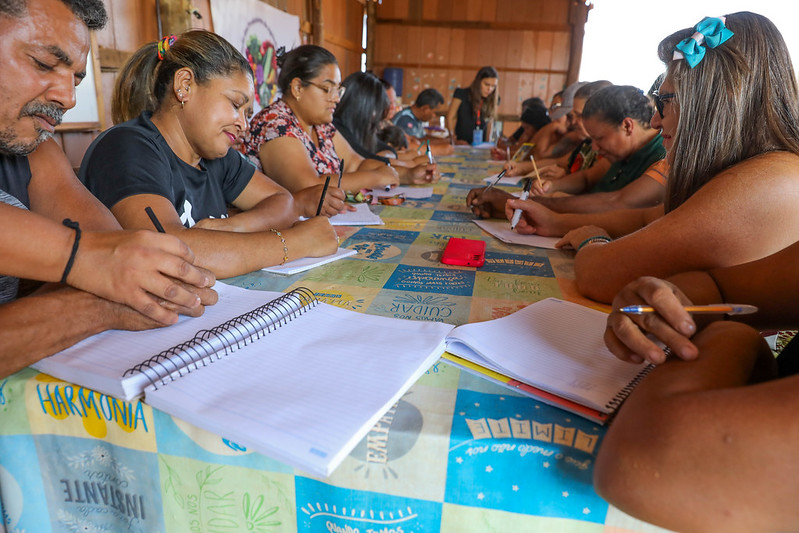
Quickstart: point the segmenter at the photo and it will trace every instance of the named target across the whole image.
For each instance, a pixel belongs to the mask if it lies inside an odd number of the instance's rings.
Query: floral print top
[[[284,100],[280,99],[257,113],[251,120],[249,134],[242,146],[241,151],[259,170],[263,170],[259,157],[259,150],[264,143],[279,137],[292,137],[300,140],[308,153],[318,175],[338,174],[340,161],[334,147],[332,139],[337,129],[331,124],[324,124],[313,126],[319,141],[319,147],[314,143],[309,135],[302,128],[296,116]]]

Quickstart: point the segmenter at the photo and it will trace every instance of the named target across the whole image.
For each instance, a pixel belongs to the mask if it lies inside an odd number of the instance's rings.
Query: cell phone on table
[[[452,265],[478,267],[483,266],[485,255],[486,243],[482,240],[458,238],[450,238],[445,248],[441,258],[441,263]]]

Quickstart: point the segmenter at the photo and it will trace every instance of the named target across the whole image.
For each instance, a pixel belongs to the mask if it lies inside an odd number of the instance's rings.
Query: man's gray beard
[[[41,144],[53,136],[51,132],[44,130],[40,130],[38,136],[34,141],[27,143],[20,143],[15,136],[7,131],[0,132],[0,153],[5,155],[22,156],[30,154]]]
[[[37,133],[37,137],[34,141],[27,143],[21,143],[11,130],[7,130],[0,132],[0,153],[7,155],[27,155],[34,151],[39,145],[53,136],[51,132],[45,129],[35,126]],[[56,125],[61,123],[64,111],[61,107],[53,104],[46,104],[35,101],[30,101],[20,111],[19,118],[23,118],[27,116],[35,117],[37,115],[43,115],[52,119]]]

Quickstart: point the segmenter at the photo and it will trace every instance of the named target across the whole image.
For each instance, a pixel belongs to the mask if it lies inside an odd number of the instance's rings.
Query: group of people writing
[[[799,490],[789,456],[798,439],[789,422],[799,378],[791,376],[791,344],[776,362],[755,328],[796,328],[795,276],[789,268],[799,251],[799,220],[791,203],[799,194],[799,93],[789,54],[781,35],[769,20],[753,13],[735,13],[671,34],[658,47],[667,72],[651,94],[602,81],[569,85],[548,108],[539,100],[525,107],[522,126],[511,138],[499,140],[500,152],[532,141],[542,178],[530,199],[521,201],[497,188],[471,190],[466,201],[476,215],[497,217],[523,210],[516,231],[562,237],[562,245],[574,247],[576,284],[584,295],[613,305],[605,340],[619,358],[658,364],[625,404],[603,441],[595,469],[596,490],[620,509],[675,530],[792,530],[799,526],[799,513],[791,502]],[[75,105],[75,86],[85,75],[90,33],[106,24],[102,0],[31,0],[0,4],[2,91],[0,106],[0,214],[9,229],[0,238],[0,375],[6,375],[105,329],[141,329],[173,324],[180,314],[196,315],[215,302],[214,281],[307,256],[334,253],[339,238],[327,218],[346,209],[346,190],[435,182],[440,176],[435,162],[417,149],[425,142],[435,154],[452,152],[451,142],[429,137],[420,124],[432,119],[445,100],[435,89],[423,91],[412,105],[393,116],[393,90],[370,72],[342,76],[334,56],[319,46],[303,45],[280,56],[279,99],[251,117],[254,96],[252,67],[232,45],[209,31],[192,31],[141,47],[120,72],[114,96],[115,125],[91,143],[76,177],[59,146],[50,138],[64,111]],[[445,121],[458,144],[490,139],[497,103],[497,71],[486,66],[469,87],[455,92]],[[727,300],[759,306],[747,325],[718,316],[697,320],[684,310],[686,303],[712,303]],[[47,283],[29,296],[18,297],[18,277]],[[617,310],[633,303],[653,306],[656,312],[636,317]],[[507,174],[520,176],[532,170],[526,162],[507,162]],[[334,177],[318,209],[325,177]],[[392,125],[404,133],[392,137]]]

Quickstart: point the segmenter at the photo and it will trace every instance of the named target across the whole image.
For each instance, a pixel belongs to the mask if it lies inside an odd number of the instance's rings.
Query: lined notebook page
[[[607,314],[570,302],[550,298],[535,303],[504,318],[459,326],[448,335],[447,350],[455,354],[547,391],[578,402],[605,413],[610,412],[605,406],[633,380],[645,365],[635,365],[619,360],[608,351],[603,342]]]
[[[555,244],[561,239],[554,237],[547,237],[536,235],[523,235],[518,233],[510,228],[510,222],[507,220],[473,220],[473,222],[485,231],[503,242],[513,244],[519,244],[543,248],[556,249]]]
[[[129,400],[139,395],[149,381],[144,375],[121,377],[127,369],[153,356],[178,344],[190,340],[200,329],[210,329],[236,316],[243,314],[280,296],[278,292],[251,291],[217,282],[214,288],[219,295],[219,303],[206,308],[203,316],[195,318],[183,317],[177,324],[164,328],[136,332],[112,330],[90,337],[63,351],[41,360],[32,366],[36,369],[66,381],[90,388],[102,393]]]
[[[151,405],[245,446],[315,474],[328,475],[346,456],[377,421],[438,358],[443,351],[443,339],[452,327],[445,324],[404,320],[361,314],[322,303],[262,338],[207,367],[199,369],[155,390],[148,388],[144,400]]]

